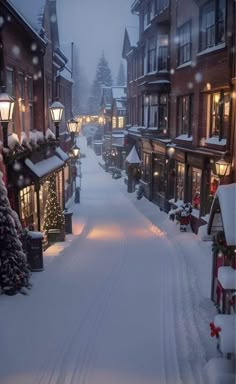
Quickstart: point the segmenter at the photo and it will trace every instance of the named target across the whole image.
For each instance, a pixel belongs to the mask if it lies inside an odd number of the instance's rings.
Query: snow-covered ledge
[[[225,354],[229,354],[231,353],[235,354],[236,350],[235,339],[235,330],[236,318],[236,314],[219,314],[215,316],[214,323],[216,327],[220,327],[222,329],[221,330],[219,334],[220,340],[220,348],[221,352]]]
[[[234,384],[235,382],[235,362],[234,360],[230,360],[220,357],[216,357],[218,358],[213,358],[209,360],[204,369],[206,375],[207,383],[210,384]]]
[[[210,144],[214,145],[225,146],[227,141],[228,140],[224,139],[219,140],[219,136],[215,136],[211,137],[205,140],[205,144]]]
[[[219,268],[218,273],[218,280],[223,288],[223,289],[236,290],[236,270],[229,266],[223,266]]]
[[[178,136],[174,139],[177,140],[187,141],[191,142],[193,139],[193,137],[191,136],[186,135],[188,134],[183,134]]]

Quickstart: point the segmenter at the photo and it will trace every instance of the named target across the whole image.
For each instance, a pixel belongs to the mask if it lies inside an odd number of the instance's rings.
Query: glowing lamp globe
[[[0,93],[0,121],[3,122],[10,122],[12,119],[13,111],[15,102],[13,98],[6,93],[2,92],[4,93]]]
[[[58,123],[61,122],[64,109],[64,108],[63,104],[58,101],[55,101],[49,108],[51,115],[52,120],[54,123]]]

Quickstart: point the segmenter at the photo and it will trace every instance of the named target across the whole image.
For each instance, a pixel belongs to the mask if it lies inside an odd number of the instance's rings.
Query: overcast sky
[[[115,82],[122,57],[122,50],[125,26],[132,25],[137,25],[137,16],[132,15],[130,9],[134,0],[57,0],[58,23],[61,43],[70,42],[72,41],[79,45],[80,63],[88,76],[88,80],[92,82],[94,78],[98,61],[103,51],[108,61]]]

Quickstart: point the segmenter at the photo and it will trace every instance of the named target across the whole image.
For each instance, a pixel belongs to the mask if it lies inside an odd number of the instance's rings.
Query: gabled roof
[[[214,217],[217,212],[220,208],[220,214],[222,221],[222,225],[224,232],[226,241],[228,246],[232,246],[236,245],[236,225],[235,221],[236,221],[235,217],[236,205],[236,183],[225,185],[220,185],[217,190],[212,206],[210,213],[210,216],[208,224],[208,234],[210,234],[214,226],[213,223]]]
[[[125,98],[127,97],[126,92],[126,87],[122,86],[113,86],[112,89],[112,98],[115,99],[120,99]]]
[[[110,107],[111,109],[112,99],[112,87],[108,87],[102,86],[101,91],[101,105],[104,105],[106,107]]]
[[[125,29],[124,40],[123,42],[122,57],[125,59],[129,52],[131,52],[137,45],[139,38],[139,31],[138,27],[134,26],[127,26]]]

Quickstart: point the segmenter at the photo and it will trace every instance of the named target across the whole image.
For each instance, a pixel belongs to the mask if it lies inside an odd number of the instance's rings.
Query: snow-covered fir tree
[[[89,113],[92,114],[97,114],[99,110],[100,105],[101,89],[102,86],[112,86],[113,81],[112,80],[112,76],[111,71],[109,67],[108,62],[105,57],[103,52],[101,57],[99,60],[96,71],[96,75],[91,87],[88,101]]]
[[[124,66],[123,62],[120,63],[118,74],[117,77],[116,85],[119,86],[126,86],[126,78]]]
[[[22,244],[20,240],[20,232],[21,228],[18,216],[11,208],[7,194],[7,190],[2,179],[2,174],[0,171],[0,291],[8,295],[14,295],[19,292],[24,294],[28,293],[25,288],[29,289],[31,287],[30,280],[30,271],[28,265],[26,256],[23,250]]]
[[[56,183],[55,176],[51,175],[48,180],[49,183],[48,188],[48,197],[45,208],[43,229],[44,229],[46,233],[51,229],[62,229],[64,226],[65,222],[63,213],[61,208],[57,199],[56,190]]]

